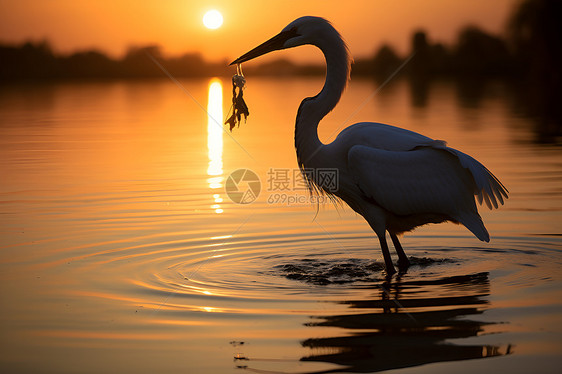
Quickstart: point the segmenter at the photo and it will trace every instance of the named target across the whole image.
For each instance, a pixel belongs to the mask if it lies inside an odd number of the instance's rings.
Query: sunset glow
[[[223,200],[218,192],[223,188],[223,158],[223,131],[222,124],[223,112],[222,107],[223,103],[222,94],[222,84],[219,79],[215,78],[209,82],[207,111],[208,115],[207,128],[207,142],[209,163],[207,171],[209,187],[213,193],[213,203],[210,207],[218,214],[224,212],[220,204]]]
[[[141,3],[128,0],[105,2],[90,2],[86,7],[81,3],[68,0],[39,1],[31,0],[12,1],[0,0],[0,41],[6,43],[21,43],[28,40],[38,41],[46,39],[54,50],[64,53],[71,53],[78,50],[96,49],[115,57],[122,56],[130,46],[159,45],[166,54],[175,55],[191,52],[201,53],[204,58],[213,61],[225,59],[232,60],[275,34],[292,20],[303,15],[315,15],[329,19],[344,36],[355,58],[373,54],[384,43],[392,44],[401,54],[409,50],[412,32],[417,29],[425,29],[432,40],[447,43],[454,42],[460,29],[469,24],[475,25],[489,32],[500,33],[504,32],[509,15],[517,0],[450,2],[440,0],[377,2],[365,0],[349,2],[323,1],[291,2],[291,6],[287,6],[285,1],[260,2],[245,0],[233,2],[217,0],[211,4],[229,21],[211,32],[208,26],[219,26],[219,16],[208,16],[213,20],[206,28],[202,20],[204,14],[209,11],[208,4],[191,1],[170,0],[163,6],[161,2],[150,0]],[[297,51],[287,51],[285,57],[297,61],[320,61],[322,56],[313,48],[304,48]]]
[[[223,22],[223,18],[222,14],[218,11],[213,9],[206,12],[204,16],[203,17],[203,23],[207,29],[217,29],[222,26]]]

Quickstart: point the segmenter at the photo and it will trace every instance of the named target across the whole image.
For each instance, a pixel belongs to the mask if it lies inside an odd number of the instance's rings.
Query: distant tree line
[[[465,27],[459,34],[457,43],[451,47],[438,43],[433,44],[429,42],[426,32],[422,30],[417,31],[412,35],[410,55],[405,57],[399,56],[390,45],[384,45],[369,59],[358,60],[354,66],[354,73],[362,75],[373,75],[377,78],[385,78],[389,76],[404,62],[405,58],[412,58],[404,67],[409,75],[419,79],[441,77],[466,77],[470,78],[501,77],[509,77],[517,71],[517,63],[514,55],[509,49],[506,41],[498,37],[489,34],[473,26]]]
[[[543,79],[540,75],[549,74],[548,80],[552,79],[551,72],[560,71],[561,30],[557,21],[562,18],[560,0],[526,0],[514,11],[505,38],[491,35],[473,26],[469,26],[461,30],[455,43],[451,46],[431,42],[425,31],[419,30],[414,33],[411,40],[411,51],[405,56],[399,56],[391,46],[383,45],[373,56],[356,60],[351,74],[384,78],[392,74],[409,56],[413,56],[406,66],[408,75],[417,79],[444,77],[462,77],[475,78],[498,77],[509,78],[523,73],[533,75],[533,79]],[[205,61],[200,54],[190,53],[177,57],[164,57],[158,46],[133,47],[120,59],[114,59],[96,50],[77,52],[66,56],[54,54],[47,42],[27,43],[17,46],[0,45],[0,81],[23,81],[73,79],[101,79],[162,77],[163,73],[147,55],[154,57],[175,77],[190,77],[231,75],[232,71],[226,60],[216,63]],[[324,66],[294,64],[288,60],[278,60],[264,64],[245,67],[247,71],[257,75],[309,75],[324,74]]]
[[[47,41],[35,43],[28,42],[18,46],[0,46],[0,80],[5,81],[85,79],[142,78],[162,77],[163,73],[148,56],[155,57],[173,76],[180,77],[218,76],[231,74],[232,69],[228,68],[228,62],[212,63],[204,60],[200,54],[191,53],[176,57],[164,57],[158,46],[133,47],[120,59],[114,59],[98,51],[93,50],[78,52],[68,55],[54,54]],[[450,48],[439,43],[431,44],[424,30],[416,31],[413,35],[411,45],[412,60],[408,62],[406,71],[412,76],[429,78],[447,76],[480,77],[507,77],[517,72],[526,61],[518,61],[518,57],[528,58],[526,53],[509,49],[507,41],[498,37],[490,35],[475,27],[467,27],[461,31],[456,44]],[[407,56],[399,56],[391,46],[384,45],[371,57],[356,60],[352,68],[352,74],[380,78],[385,78],[392,74],[402,63]],[[247,66],[244,70],[255,75],[322,75],[326,69],[321,65],[299,65],[285,59],[281,59],[260,65]],[[532,47],[521,43],[520,47]]]
[[[562,135],[562,28],[559,23],[562,18],[562,0],[524,0],[514,9],[503,37],[491,35],[473,26],[466,27],[459,32],[456,42],[451,46],[431,42],[423,30],[414,31],[411,41],[411,49],[407,56],[399,56],[390,45],[383,45],[371,58],[355,61],[352,74],[372,76],[379,81],[387,79],[404,63],[402,73],[410,80],[413,95],[422,100],[427,93],[427,86],[435,79],[453,79],[467,90],[480,91],[488,79],[502,79],[512,91],[517,109],[536,118],[535,132],[539,135],[537,140],[543,142],[557,142]]]
[[[178,57],[164,58],[158,46],[131,47],[122,59],[114,59],[96,50],[77,52],[66,56],[54,54],[47,42],[32,43],[27,42],[19,46],[0,46],[0,81],[70,80],[75,79],[98,79],[149,78],[162,77],[163,73],[150,58],[149,55],[160,61],[171,74],[178,77],[196,77],[227,74],[227,62],[211,63],[204,60],[200,54],[194,53],[189,53]]]
[[[432,43],[426,32],[420,29],[412,34],[410,52],[405,56],[400,56],[390,45],[382,45],[373,56],[356,60],[352,68],[352,76],[369,76],[379,80],[388,78],[408,59],[399,75],[408,77],[417,87],[423,90],[426,83],[434,79],[450,78],[468,81],[480,81],[491,78],[499,78],[520,84],[516,89],[524,92],[523,99],[533,114],[546,118],[548,123],[554,123],[555,132],[561,132],[562,112],[561,98],[562,84],[562,27],[558,24],[562,16],[562,0],[524,0],[513,12],[504,37],[491,35],[473,26],[462,28],[454,45],[448,46],[441,43]],[[115,59],[95,50],[79,52],[64,56],[55,54],[47,42],[32,43],[28,42],[18,46],[0,46],[0,82],[46,81],[51,80],[152,78],[165,76],[149,56],[155,57],[174,77],[230,76],[233,71],[226,60],[213,63],[204,60],[200,54],[190,53],[177,57],[164,57],[158,46],[131,47],[123,58]],[[256,75],[324,75],[325,67],[321,65],[299,65],[287,60],[278,60],[263,64],[244,67],[244,73]]]

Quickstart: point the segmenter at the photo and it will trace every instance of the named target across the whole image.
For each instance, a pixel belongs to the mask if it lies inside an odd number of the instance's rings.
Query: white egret
[[[478,212],[475,202],[475,196],[480,203],[485,202],[489,208],[497,208],[507,197],[507,190],[487,168],[470,156],[447,146],[444,141],[436,140],[408,130],[383,124],[363,122],[355,124],[343,130],[332,143],[324,144],[319,140],[317,130],[319,122],[336,106],[349,80],[351,59],[347,46],[338,32],[327,20],[317,17],[306,16],[297,19],[289,24],[277,35],[238,58],[231,64],[239,64],[270,52],[305,45],[314,45],[323,52],[327,66],[325,83],[321,91],[314,97],[305,98],[301,103],[297,113],[295,131],[295,144],[298,163],[301,170],[337,169],[339,180],[338,189],[333,189],[317,177],[317,173],[303,173],[312,192],[334,196],[344,201],[355,211],[365,218],[379,239],[387,274],[396,273],[385,238],[388,231],[399,258],[398,263],[399,268],[408,268],[409,261],[398,239],[398,235],[425,224],[449,221],[462,224],[480,240],[489,242],[489,235]]]

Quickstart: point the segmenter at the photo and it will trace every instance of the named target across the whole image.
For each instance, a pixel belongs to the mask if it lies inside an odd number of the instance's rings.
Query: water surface
[[[139,82],[71,83],[4,87],[0,92],[0,255],[1,338],[0,365],[10,372],[94,373],[261,372],[373,372],[395,369],[405,373],[556,372],[562,363],[561,284],[562,160],[560,147],[535,143],[534,122],[513,106],[509,90],[500,84],[488,83],[475,93],[449,83],[435,83],[421,93],[398,79],[373,96],[378,84],[367,80],[353,80],[337,109],[325,119],[320,128],[321,140],[330,141],[343,127],[366,119],[397,125],[440,139],[482,161],[510,189],[510,200],[498,211],[480,210],[493,241],[483,244],[462,227],[451,224],[426,226],[406,235],[402,242],[414,263],[407,273],[386,280],[377,241],[367,224],[347,208],[322,201],[312,205],[297,179],[293,135],[295,113],[302,98],[318,93],[322,79],[249,79],[245,97],[251,110],[249,119],[230,134],[221,128],[230,106],[230,82],[212,79],[182,81],[183,89],[168,80]],[[248,204],[233,203],[224,189],[230,174],[240,168],[252,170],[260,180],[260,197]],[[250,192],[251,180],[242,185]]]

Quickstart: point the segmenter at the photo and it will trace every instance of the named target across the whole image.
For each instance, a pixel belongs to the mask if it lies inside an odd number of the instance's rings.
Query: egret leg
[[[410,262],[404,251],[402,246],[397,237],[396,234],[389,232],[392,241],[399,258],[398,262],[399,268],[405,268],[409,267],[410,263]]]
[[[385,235],[380,235],[379,238],[381,248],[385,264],[386,271],[388,275],[392,275],[392,274],[396,273],[396,271],[392,262],[390,254]]]

